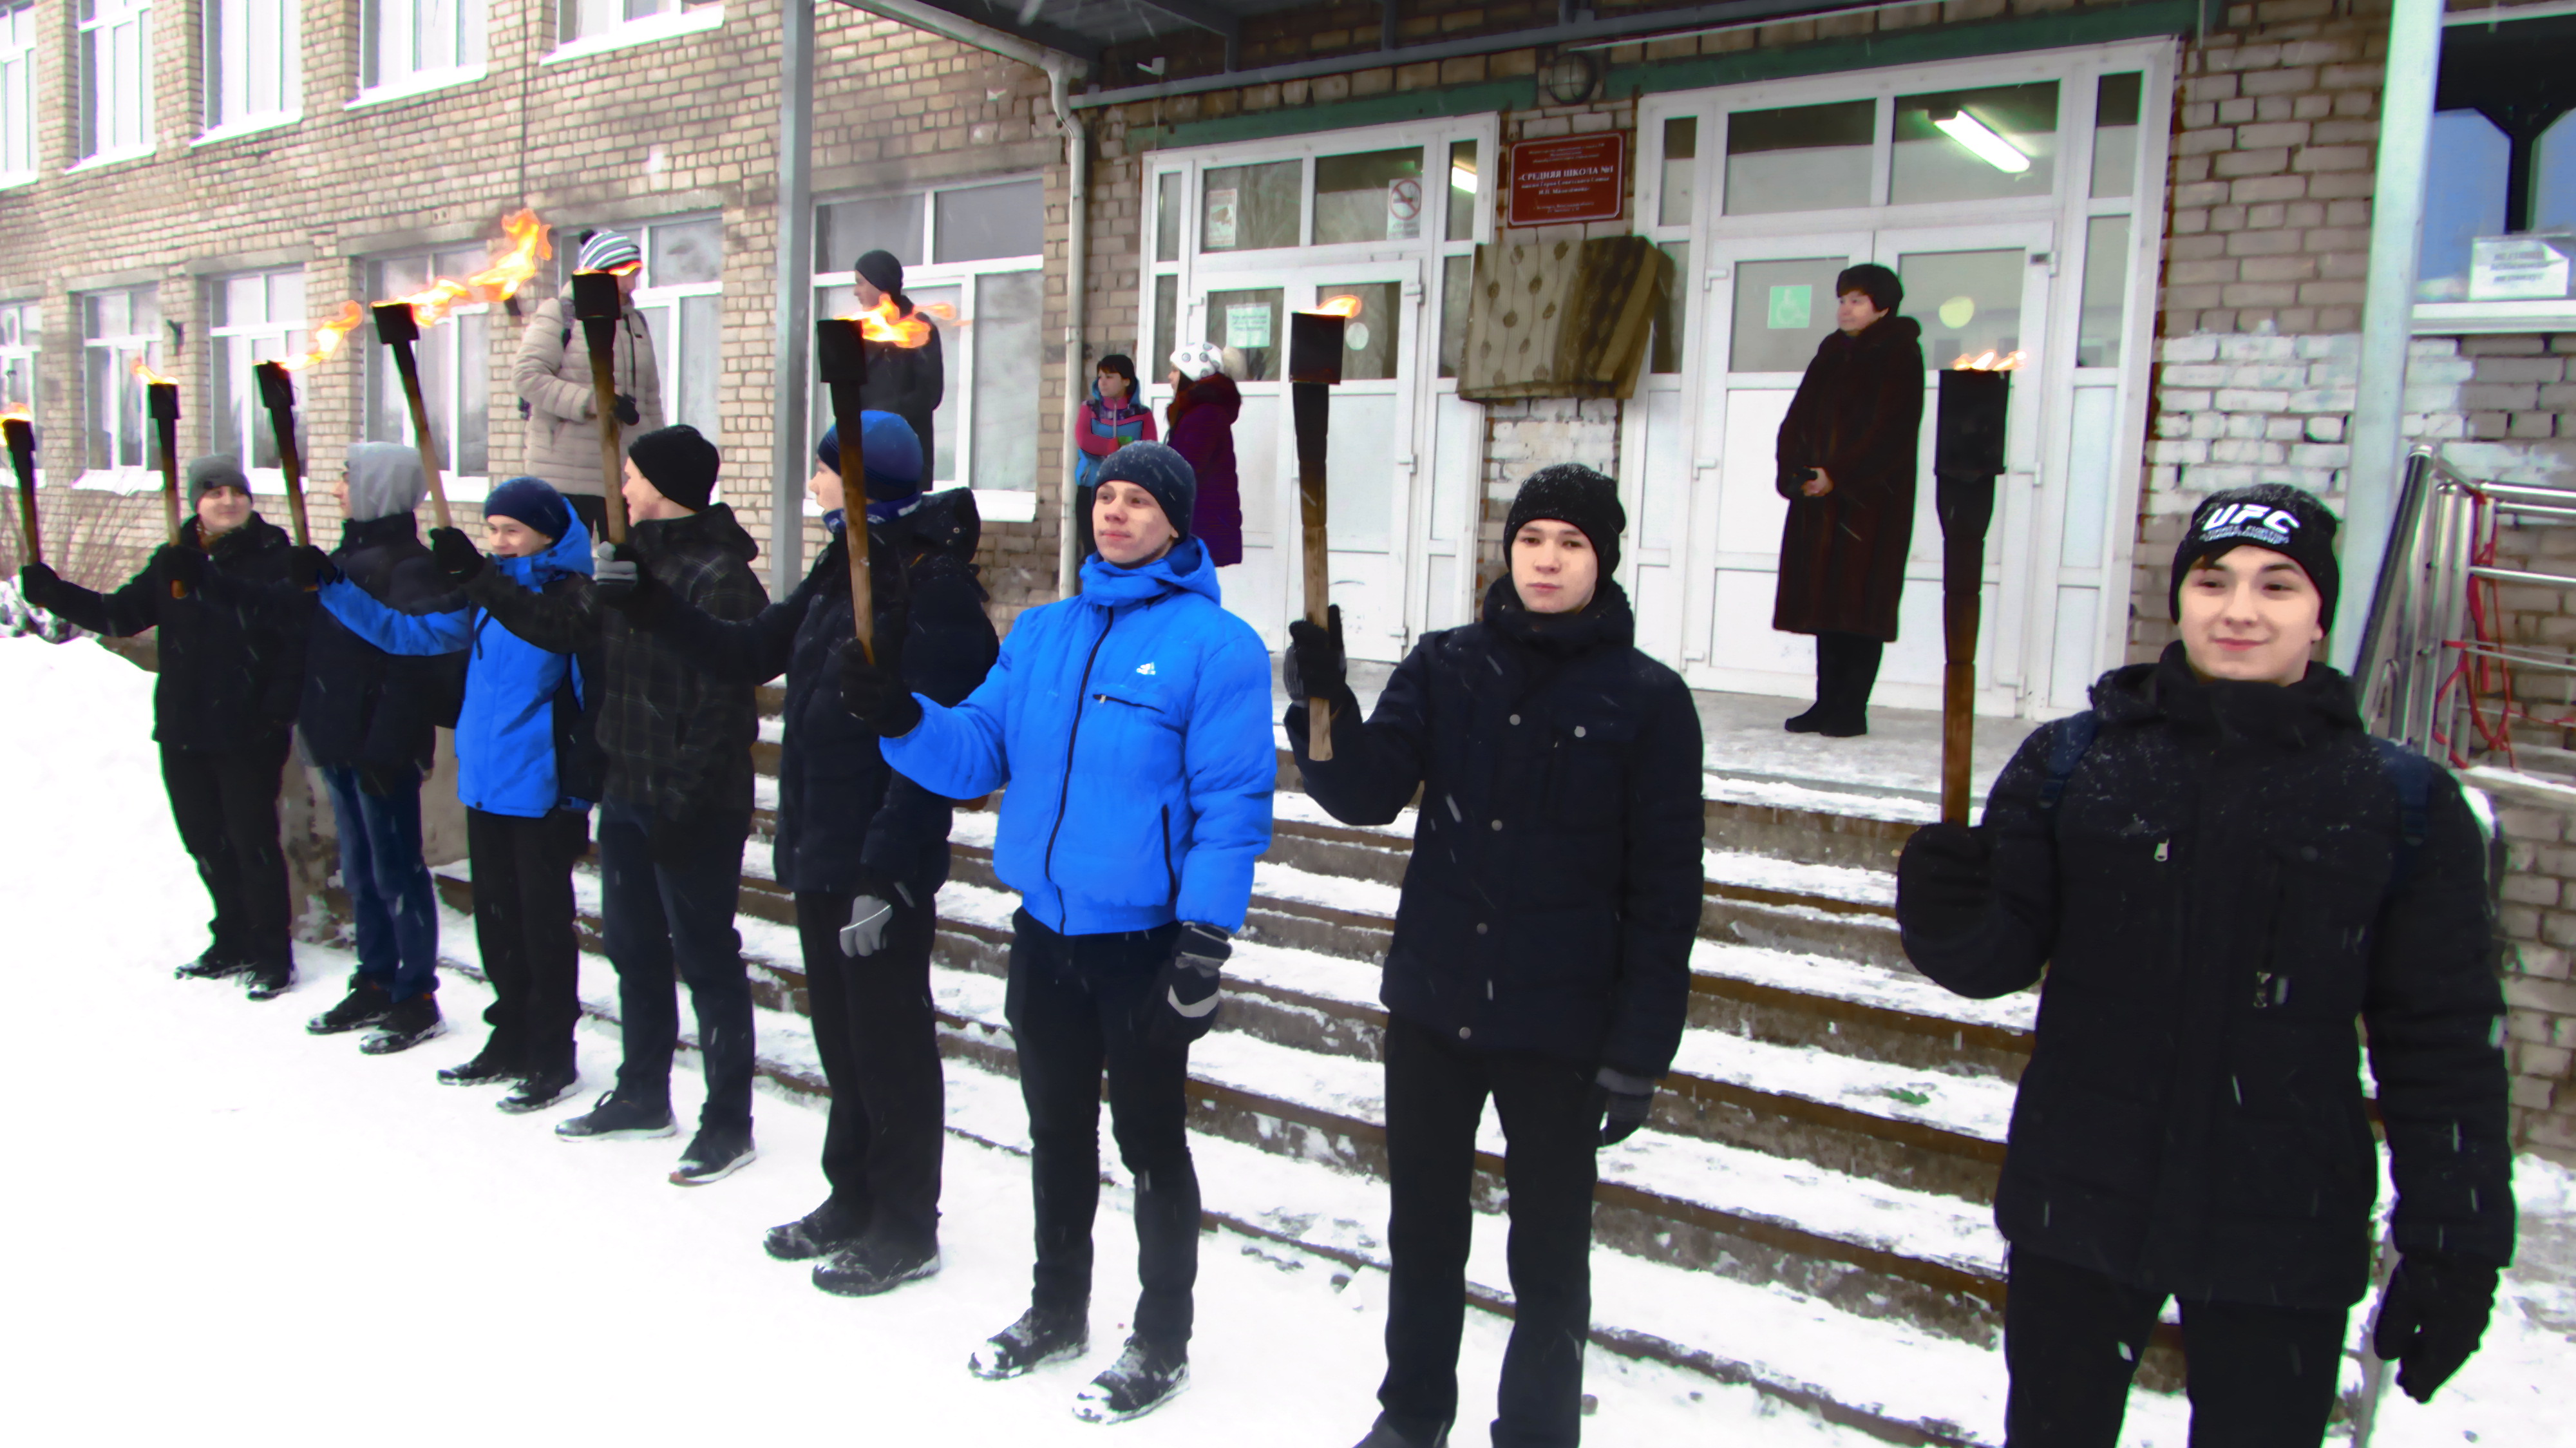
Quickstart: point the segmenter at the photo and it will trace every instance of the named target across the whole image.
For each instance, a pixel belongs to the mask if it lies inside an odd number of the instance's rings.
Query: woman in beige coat
[[[540,302],[526,323],[514,365],[514,384],[527,425],[524,471],[555,486],[596,536],[604,515],[603,475],[594,391],[587,346],[568,295]],[[622,437],[631,439],[664,426],[659,375],[651,335],[645,321],[630,308],[623,312],[611,353]],[[630,299],[640,277],[642,255],[633,238],[602,230],[582,242],[576,269],[610,271],[620,277],[621,295]]]

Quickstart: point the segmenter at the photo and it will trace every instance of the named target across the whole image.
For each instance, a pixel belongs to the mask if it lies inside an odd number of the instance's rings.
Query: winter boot
[[[1355,1448],[1449,1448],[1449,1430],[1445,1426],[1428,1438],[1410,1437],[1401,1432],[1385,1415],[1381,1414],[1367,1435]]]
[[[863,1240],[836,1253],[830,1261],[816,1266],[811,1273],[814,1287],[831,1294],[857,1297],[882,1294],[906,1282],[934,1275],[941,1269],[941,1257],[935,1246],[925,1250],[896,1248],[886,1244]]]
[[[676,1127],[668,1103],[646,1103],[627,1098],[613,1090],[602,1094],[589,1112],[559,1122],[554,1129],[557,1137],[569,1141],[619,1140],[664,1138],[676,1135]]]
[[[495,1031],[475,1057],[464,1063],[438,1070],[436,1076],[440,1084],[462,1086],[487,1084],[510,1079],[523,1074],[515,1051]]]
[[[732,1174],[756,1159],[757,1153],[749,1126],[738,1127],[701,1127],[683,1153],[678,1166],[668,1179],[676,1185],[695,1186],[710,1184]]]
[[[1162,1407],[1187,1386],[1189,1375],[1185,1346],[1160,1347],[1139,1336],[1130,1336],[1118,1360],[1077,1394],[1072,1413],[1084,1421],[1107,1423],[1127,1422]]]
[[[252,970],[251,962],[220,946],[211,946],[195,960],[174,969],[175,978],[185,980],[208,980],[229,978]]]
[[[496,1102],[496,1109],[508,1114],[525,1114],[546,1108],[568,1097],[579,1085],[579,1070],[574,1060],[569,1055],[558,1063],[526,1073],[515,1088]]]
[[[1813,732],[1828,738],[1858,737],[1868,733],[1866,709],[1883,656],[1883,643],[1864,634],[1819,635],[1819,700]]]
[[[381,984],[365,976],[353,977],[350,991],[340,1002],[308,1022],[307,1031],[318,1035],[340,1034],[374,1024],[383,1019],[392,1009],[390,995]]]
[[[269,963],[251,967],[247,974],[246,996],[249,1000],[262,1002],[275,999],[289,992],[296,982],[296,976],[291,963]]]
[[[999,1381],[1023,1376],[1042,1366],[1079,1357],[1088,1351],[1087,1306],[1065,1311],[1049,1311],[1034,1307],[989,1340],[969,1358],[969,1371],[978,1378]]]
[[[371,1055],[387,1055],[402,1052],[444,1033],[445,1025],[438,1008],[434,992],[423,992],[391,1007],[360,1045],[361,1052]]]
[[[832,1201],[828,1201],[796,1221],[769,1229],[764,1240],[764,1249],[774,1260],[799,1261],[829,1256],[858,1241],[859,1230]]]

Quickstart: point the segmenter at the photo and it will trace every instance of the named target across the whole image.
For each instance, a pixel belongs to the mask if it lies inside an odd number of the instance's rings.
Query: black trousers
[[[578,965],[572,866],[585,841],[587,815],[563,809],[532,819],[467,808],[468,847],[473,870],[475,927],[480,954],[496,999],[483,1015],[498,1054],[531,1073],[571,1063],[574,1055],[574,1029],[579,1016]]]
[[[1497,1448],[1558,1448],[1579,1443],[1582,1366],[1589,1330],[1589,1258],[1595,1157],[1604,1110],[1590,1073],[1575,1065],[1527,1053],[1476,1051],[1396,1015],[1385,1034],[1387,1138],[1392,1206],[1389,1233],[1392,1268],[1386,1340],[1388,1370],[1378,1396],[1386,1419],[1409,1439],[1428,1442],[1456,1418],[1457,1368],[1473,1213],[1471,1205],[1476,1129],[1490,1094],[1506,1135],[1510,1223],[1507,1256],[1517,1315],[1503,1364],[1493,1442]]]
[[[2132,1375],[2160,1313],[2166,1295],[2129,1286],[2110,1277],[2028,1251],[2016,1249],[2010,1256],[2006,1308],[2006,1356],[2011,1378],[2007,1410],[2008,1448],[2113,1448],[2119,1438]],[[2335,1398],[2348,1312],[2184,1300],[2181,1306],[2191,1408],[2190,1448],[2318,1448]]]
[[[837,934],[849,918],[852,894],[800,891],[795,898],[812,1030],[832,1096],[821,1162],[834,1214],[871,1240],[911,1253],[935,1250],[944,1143],[944,1083],[928,976],[937,920],[930,900],[910,907],[897,898],[885,943],[875,954],[855,960],[842,955]]]
[[[292,736],[282,731],[234,749],[199,752],[164,746],[160,754],[165,787],[182,842],[195,864],[214,907],[209,954],[218,959],[260,966],[291,965],[289,889],[276,812],[283,767]]]
[[[708,825],[685,838],[684,847],[656,860],[651,838],[654,815],[651,807],[607,801],[601,806],[598,838],[607,951],[618,976],[624,1051],[616,1088],[622,1096],[645,1103],[668,1101],[670,1074],[679,1032],[675,976],[688,987],[708,1086],[700,1129],[750,1128],[754,1065],[753,1004],[735,920],[748,818]]]
[[[1098,1118],[1105,1067],[1114,1139],[1135,1182],[1141,1292],[1133,1322],[1136,1334],[1162,1347],[1186,1343],[1192,1330],[1201,1197],[1186,1137],[1187,1052],[1151,1048],[1134,1021],[1177,935],[1177,924],[1136,932],[1081,936],[1058,935],[1022,911],[1015,914],[1005,1013],[1013,1030],[1031,1131],[1036,1250],[1032,1305],[1047,1311],[1079,1311],[1089,1301],[1093,1261],[1092,1231],[1100,1186]]]
[[[1869,634],[1822,632],[1815,635],[1817,660],[1817,703],[1820,711],[1839,720],[1862,720],[1881,664],[1885,643]]]

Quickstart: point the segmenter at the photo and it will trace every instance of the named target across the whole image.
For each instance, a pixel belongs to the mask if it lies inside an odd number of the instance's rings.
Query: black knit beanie
[[[1094,486],[1112,481],[1127,481],[1143,488],[1153,497],[1182,541],[1190,538],[1197,486],[1194,469],[1180,453],[1164,443],[1139,441],[1126,444],[1109,455],[1094,478]]]
[[[2321,595],[2321,621],[2331,626],[2339,594],[2339,569],[2336,552],[2337,518],[2318,498],[2300,488],[2284,484],[2264,484],[2212,494],[2198,505],[2174,556],[2169,592],[2171,614],[2178,622],[2180,587],[2191,567],[2205,559],[2215,559],[2239,545],[2252,545],[2283,554],[2300,566]]]
[[[681,423],[641,435],[629,446],[628,453],[638,471],[668,500],[694,512],[708,507],[714,495],[719,469],[719,451],[693,427]]]
[[[904,293],[904,269],[900,261],[890,252],[878,248],[862,254],[854,264],[854,272],[879,290],[894,297],[900,307],[909,300]]]
[[[1902,282],[1894,271],[1882,265],[1872,263],[1853,266],[1842,271],[1836,280],[1835,293],[1837,298],[1849,292],[1858,291],[1869,297],[1873,306],[1891,314],[1901,307],[1904,294]]]
[[[1620,561],[1620,537],[1627,521],[1613,479],[1579,464],[1558,464],[1543,469],[1524,480],[1509,510],[1504,538],[1507,551],[1525,523],[1541,519],[1567,522],[1582,530],[1600,558],[1600,574],[1605,583]]]

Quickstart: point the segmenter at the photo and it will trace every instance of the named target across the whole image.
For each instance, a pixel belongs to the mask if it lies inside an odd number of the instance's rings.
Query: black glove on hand
[[[1222,965],[1231,955],[1230,933],[1213,925],[1185,921],[1175,938],[1173,957],[1160,969],[1150,993],[1141,1004],[1140,1026],[1151,1049],[1180,1053],[1214,1026],[1219,1001]]]
[[[431,529],[429,537],[434,564],[454,583],[460,587],[469,584],[483,573],[489,565],[483,554],[461,530],[450,526]]]
[[[1604,1095],[1604,1119],[1599,1138],[1601,1147],[1614,1146],[1639,1130],[1650,1117],[1655,1088],[1653,1080],[1635,1076],[1604,1066],[1597,1072],[1596,1083]]]
[[[1993,893],[1991,839],[1981,830],[1944,822],[1922,826],[1908,840],[1901,851],[1898,869],[1897,914],[1901,929],[1934,938],[1954,938],[1971,933],[1982,924]]]
[[[2398,1366],[2398,1387],[2419,1403],[2426,1403],[2476,1350],[2490,1316],[2499,1276],[2497,1267],[2423,1253],[2404,1254],[2383,1293],[2371,1343],[2379,1358]]]
[[[189,592],[196,592],[203,584],[208,562],[207,555],[195,548],[182,544],[165,544],[153,555],[152,566],[163,580],[183,585]]]
[[[34,607],[52,611],[56,591],[60,585],[60,579],[53,569],[39,561],[22,565],[18,589],[23,600]]]
[[[896,738],[908,734],[919,725],[924,713],[903,679],[894,672],[871,661],[854,639],[840,645],[839,658],[842,700],[846,711],[884,738]]]
[[[290,550],[288,576],[297,587],[305,591],[313,591],[342,577],[340,571],[326,552],[318,547],[309,544],[296,546]]]
[[[1293,701],[1317,698],[1338,699],[1346,686],[1346,666],[1339,607],[1333,604],[1328,611],[1328,627],[1320,627],[1300,617],[1288,624],[1290,643],[1283,662],[1283,680],[1288,697]]]
[[[635,426],[641,421],[636,398],[632,394],[617,394],[613,414],[619,423],[626,426]]]

